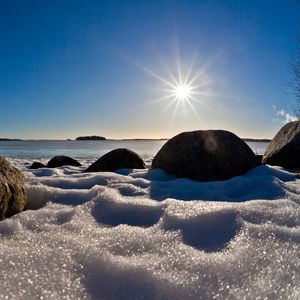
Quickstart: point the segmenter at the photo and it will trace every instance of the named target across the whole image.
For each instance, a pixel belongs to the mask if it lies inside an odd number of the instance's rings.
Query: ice
[[[28,170],[28,161],[17,159],[11,161],[24,171],[28,193],[27,210],[11,218],[0,222],[0,237],[1,241],[0,256],[0,299],[199,299],[296,299],[300,297],[300,181],[294,175],[279,167],[261,166],[244,175],[225,181],[201,183],[186,179],[177,179],[159,170],[119,170],[115,173],[82,173],[89,161],[82,161],[83,167],[65,167],[50,169]]]

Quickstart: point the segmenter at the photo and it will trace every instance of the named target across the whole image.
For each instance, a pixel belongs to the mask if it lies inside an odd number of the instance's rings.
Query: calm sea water
[[[143,159],[148,160],[154,157],[155,155],[166,141],[164,140],[139,140],[113,141],[109,140],[101,141],[58,141],[53,140],[49,141],[0,141],[0,155],[5,157],[16,158],[37,159],[46,158],[50,158],[56,155],[64,155],[76,158],[90,158],[99,157],[112,150],[118,148],[128,148],[139,154]],[[256,154],[263,154],[268,144],[263,142],[249,142],[248,144]]]

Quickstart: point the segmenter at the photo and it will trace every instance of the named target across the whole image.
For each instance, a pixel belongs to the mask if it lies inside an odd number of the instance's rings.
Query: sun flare
[[[129,58],[131,62],[140,68],[146,73],[157,80],[158,86],[154,89],[159,92],[160,96],[154,99],[150,104],[155,104],[165,102],[167,107],[173,107],[173,111],[171,116],[172,120],[178,112],[181,111],[185,113],[187,107],[198,119],[199,117],[198,111],[200,107],[207,107],[206,103],[206,99],[214,95],[209,86],[211,85],[212,79],[207,74],[207,70],[213,62],[215,58],[211,58],[200,67],[198,65],[196,61],[197,55],[195,55],[188,63],[182,64],[180,57],[179,51],[177,48],[176,51],[175,62],[169,65],[162,59],[161,60],[164,67],[162,74],[157,73],[141,64]]]
[[[181,84],[177,85],[174,91],[176,97],[180,100],[187,100],[191,95],[191,87],[188,85],[184,84]]]

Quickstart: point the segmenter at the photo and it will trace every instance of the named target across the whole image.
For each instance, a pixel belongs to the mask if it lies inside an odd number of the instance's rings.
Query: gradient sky
[[[21,138],[74,138],[80,135],[102,134],[108,138],[130,138],[138,137],[151,138],[170,137],[182,131],[201,129],[227,129],[243,137],[271,138],[286,120],[293,120],[292,109],[295,100],[288,82],[291,78],[290,61],[297,48],[295,37],[298,33],[300,8],[296,0],[261,0],[257,1],[203,0],[130,1],[52,0],[3,0],[0,4],[0,102],[1,108],[0,137]],[[197,89],[199,93],[189,106],[185,101],[176,104],[173,98],[157,100],[168,95],[166,85],[161,79],[169,82],[172,74],[178,80],[177,66],[179,61],[184,77],[193,62],[192,75],[201,74],[197,80],[205,85]]]

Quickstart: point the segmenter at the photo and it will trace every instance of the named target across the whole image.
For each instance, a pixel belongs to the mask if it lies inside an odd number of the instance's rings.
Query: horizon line
[[[168,140],[172,138],[174,136],[167,138],[166,137],[162,138],[106,138],[103,140],[76,140],[76,138],[72,139],[72,138],[25,138],[0,138],[0,141],[74,141],[79,142],[84,141],[82,142],[91,141],[99,141],[97,142],[106,141],[112,141],[141,140]],[[240,139],[247,141],[270,141],[273,139],[271,138],[258,138],[240,137]]]

